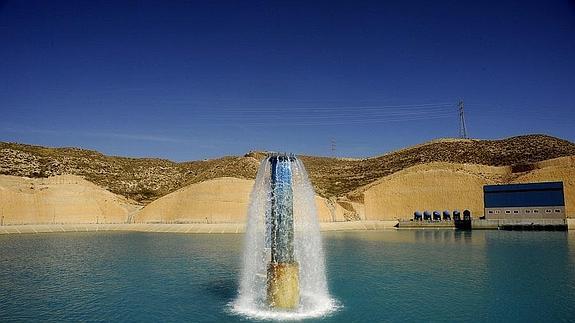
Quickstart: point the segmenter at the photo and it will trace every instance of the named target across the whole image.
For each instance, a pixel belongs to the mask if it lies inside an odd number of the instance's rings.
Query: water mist
[[[244,248],[243,267],[238,297],[232,305],[233,311],[250,317],[264,319],[299,319],[324,315],[336,309],[336,303],[331,299],[328,291],[318,218],[315,206],[315,194],[303,165],[294,155],[272,154],[262,161],[250,198]]]

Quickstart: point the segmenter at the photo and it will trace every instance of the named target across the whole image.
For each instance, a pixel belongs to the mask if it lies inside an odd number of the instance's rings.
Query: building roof
[[[556,189],[563,190],[563,182],[541,182],[539,183],[512,184],[494,185],[484,185],[484,192],[493,192],[514,191],[518,191],[541,190],[558,190]]]
[[[510,184],[506,185],[490,185],[484,186],[484,207],[489,208],[518,207],[534,207],[557,206],[564,206],[563,182],[546,182],[544,183]]]

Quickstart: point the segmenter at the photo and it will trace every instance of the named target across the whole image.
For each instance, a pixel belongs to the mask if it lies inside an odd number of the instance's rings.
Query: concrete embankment
[[[119,195],[113,193],[86,180],[79,176],[69,175],[63,175],[44,178],[28,178],[4,175],[0,175],[0,226],[15,225],[32,225],[42,223],[116,223],[128,221],[134,214],[140,210],[141,206]]]
[[[90,182],[78,176],[64,175],[45,178],[30,178],[0,175],[0,226],[60,223],[69,224],[94,223],[241,223],[245,222],[254,180],[223,177],[187,185],[144,206]],[[575,156],[568,156],[529,165],[526,171],[509,166],[491,166],[449,163],[428,163],[406,168],[360,188],[344,196],[327,198],[315,196],[317,214],[320,222],[365,221],[393,221],[399,218],[406,219],[412,218],[414,211],[470,210],[474,218],[479,218],[483,213],[483,186],[489,184],[559,181],[564,182],[565,210],[568,219],[575,219]]]
[[[352,198],[363,201],[365,212],[364,220],[391,220],[397,218],[411,218],[416,211],[470,210],[473,216],[477,218],[483,214],[483,186],[490,184],[502,184],[559,181],[563,182],[565,199],[565,210],[568,218],[575,218],[575,156],[568,156],[545,161],[529,165],[529,171],[518,172],[511,166],[489,166],[468,164],[446,163],[428,163],[410,167],[380,179],[349,194]]]
[[[514,220],[510,219],[500,220],[495,220],[473,219],[470,223],[470,228],[476,230],[493,230],[504,229],[508,227],[531,227],[544,229],[546,226],[548,231],[556,231],[560,227],[564,228],[569,227],[574,228],[575,220],[571,219],[522,219]],[[400,229],[456,229],[458,225],[453,221],[414,221],[400,220],[398,227]]]
[[[240,179],[225,177],[192,184],[164,196],[152,202],[135,215],[134,223],[165,222],[219,222],[242,223],[246,220],[251,192],[254,184],[253,180]],[[318,217],[321,222],[345,221],[344,212],[343,206],[316,195],[315,200]]]
[[[214,224],[197,223],[193,224],[56,224],[34,225],[18,225],[0,226],[0,234],[60,233],[65,232],[86,232],[109,231],[142,232],[157,232],[172,233],[195,234],[232,234],[245,232],[245,224],[241,223],[220,223]],[[346,231],[375,230],[392,229],[398,221],[351,221],[349,222],[340,222],[320,223],[320,231]]]

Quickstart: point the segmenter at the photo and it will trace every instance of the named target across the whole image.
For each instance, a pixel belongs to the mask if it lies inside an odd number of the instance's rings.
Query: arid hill
[[[254,179],[260,162],[266,152],[251,152],[243,156],[232,156],[209,160],[178,163],[163,159],[131,158],[107,156],[95,151],[73,148],[51,148],[13,143],[0,143],[0,174],[38,178],[60,175],[78,175],[106,189],[145,204],[187,185],[221,177],[232,177],[244,179]],[[348,193],[384,177],[413,166],[434,162],[466,163],[493,166],[511,166],[518,172],[529,171],[534,163],[563,156],[575,156],[575,143],[545,135],[527,135],[500,140],[466,140],[448,139],[435,141],[393,152],[378,157],[356,160],[325,157],[301,156],[308,171],[317,193],[324,197],[344,196]]]
[[[341,196],[358,188],[373,182],[378,179],[392,174],[412,166],[434,162],[464,163],[492,166],[513,166],[513,170],[519,172],[530,171],[533,163],[555,158],[575,155],[575,143],[545,135],[524,135],[501,140],[470,140],[448,139],[435,141],[389,153],[382,156],[360,160],[350,160],[321,157],[301,156],[304,163],[318,194],[325,196]]]
[[[75,148],[53,148],[13,143],[0,143],[0,174],[38,178],[69,174],[82,176],[86,179],[110,191],[143,203],[149,202],[187,185],[219,177],[254,178],[259,164],[258,160],[245,157],[227,157],[211,160],[178,163],[163,159],[117,157],[113,156],[107,156],[95,151]]]

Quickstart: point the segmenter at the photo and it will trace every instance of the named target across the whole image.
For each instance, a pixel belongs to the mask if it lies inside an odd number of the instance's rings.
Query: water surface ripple
[[[308,320],[330,322],[467,321],[575,322],[575,232],[527,232],[428,230],[401,231],[344,232],[323,234],[329,289],[340,305],[339,310],[327,316]],[[196,235],[149,233],[94,232],[90,233],[74,233],[0,236],[0,321],[131,321],[135,322],[172,321],[212,322],[249,321],[248,317],[233,315],[229,305],[236,298],[239,281],[243,235]]]

